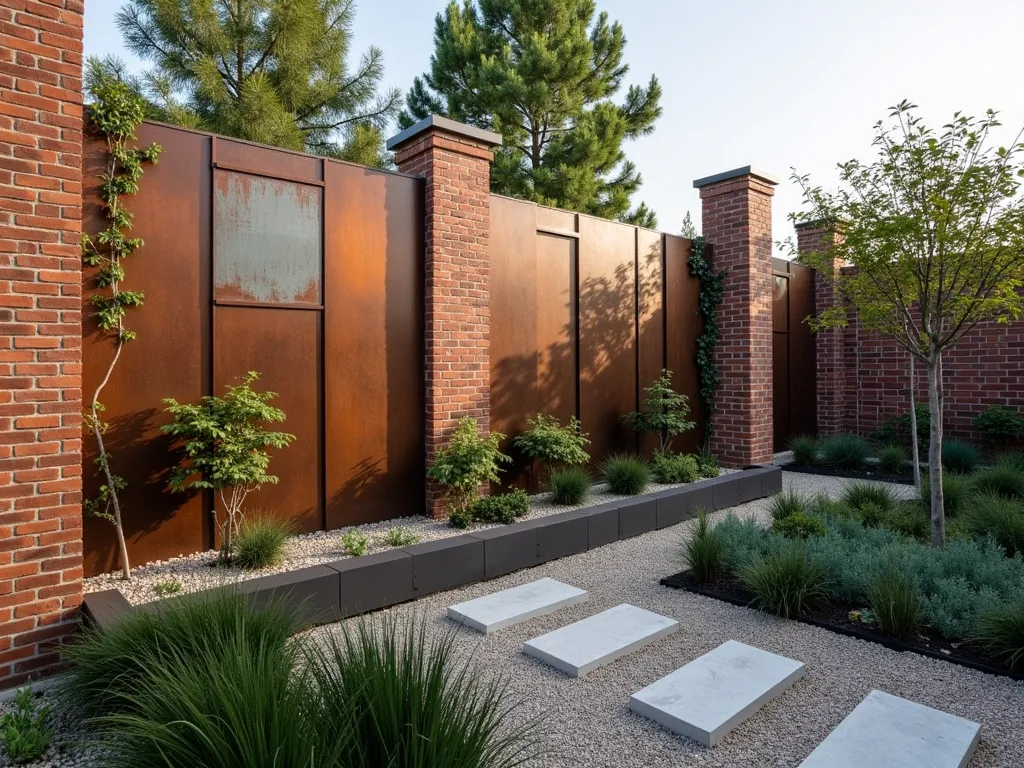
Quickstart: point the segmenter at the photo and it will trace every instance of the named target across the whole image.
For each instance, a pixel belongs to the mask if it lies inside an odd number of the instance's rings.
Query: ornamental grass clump
[[[906,450],[901,444],[890,443],[879,448],[876,455],[880,467],[886,472],[892,474],[902,474],[906,468],[907,463]]]
[[[979,486],[977,479],[984,472],[969,476],[963,476],[951,473],[943,473],[942,480],[945,513],[947,517],[954,517],[966,509],[973,493],[977,490],[987,490]],[[920,495],[921,503],[926,511],[931,509],[931,498],[929,476],[923,473],[921,483]]]
[[[715,528],[709,524],[706,511],[701,508],[698,512],[697,524],[692,535],[684,546],[683,558],[685,566],[690,569],[693,580],[700,584],[714,583],[726,569],[723,554],[723,543]]]
[[[867,443],[857,435],[847,434],[840,434],[827,437],[821,443],[822,462],[826,465],[837,469],[852,470],[861,468],[871,453]]]
[[[1006,553],[1008,557],[1013,557],[1019,552],[1024,552],[1024,504],[1014,500],[1008,499],[991,492],[977,493],[970,501],[970,510],[967,514],[967,523],[972,534],[979,537],[991,536]]]
[[[988,492],[996,494],[1004,498],[1024,501],[1024,473],[1010,463],[1004,460],[994,466],[977,472],[971,479],[973,487],[978,492]]]
[[[812,466],[818,463],[820,447],[819,442],[816,438],[806,435],[799,435],[790,439],[788,446],[790,451],[792,451],[794,463],[801,466]]]
[[[397,527],[387,530],[383,537],[383,542],[388,546],[396,548],[407,546],[420,542],[420,537],[405,527]]]
[[[1013,601],[994,605],[979,613],[972,639],[981,645],[989,655],[1013,671],[1024,670],[1024,596]]]
[[[790,489],[773,494],[769,500],[769,508],[773,521],[781,520],[796,514],[804,513],[808,508],[809,500],[796,490]]]
[[[841,496],[841,501],[852,508],[859,509],[866,504],[872,504],[886,512],[896,507],[900,500],[897,494],[890,486],[861,482],[856,482],[848,485],[844,490]]]
[[[651,477],[650,468],[643,458],[632,454],[618,454],[607,459],[603,467],[603,473],[612,493],[622,495],[636,495],[644,492],[649,484]]]
[[[813,536],[823,536],[827,530],[821,518],[799,511],[782,518],[773,520],[771,530],[788,538],[805,540]]]
[[[963,475],[969,474],[977,468],[981,460],[980,453],[976,447],[960,440],[944,440],[941,449],[941,459],[943,467],[951,472]]]
[[[744,586],[752,595],[754,606],[785,618],[806,614],[830,598],[830,589],[824,568],[818,563],[809,559],[803,546],[794,543],[764,557],[750,562],[740,570],[739,576]]]
[[[867,589],[868,598],[873,612],[882,630],[887,634],[898,639],[907,639],[913,637],[918,633],[922,620],[922,600],[912,578],[904,571],[890,569],[870,582]]]
[[[581,467],[569,467],[552,472],[549,478],[549,488],[551,492],[551,501],[556,504],[577,506],[585,501],[589,494],[592,482],[588,473]]]
[[[276,566],[281,562],[288,539],[294,529],[292,523],[278,515],[259,512],[247,516],[239,530],[235,542],[232,564],[245,569],[258,569]]]

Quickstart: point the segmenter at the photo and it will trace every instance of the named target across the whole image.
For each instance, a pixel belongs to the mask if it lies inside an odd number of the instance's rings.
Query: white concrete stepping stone
[[[736,641],[730,640],[629,697],[630,709],[655,721],[670,730],[690,738],[706,746],[714,746],[727,734],[756,712],[766,703],[783,692],[804,675],[805,664]]]
[[[678,621],[628,604],[622,604],[531,640],[524,645],[524,652],[572,675],[582,677],[590,672],[677,630]]]
[[[875,768],[966,768],[979,741],[980,724],[874,689],[829,735],[801,764],[801,768],[857,768],[864,766]]]
[[[446,612],[450,618],[485,634],[489,634],[505,628],[586,600],[589,594],[585,591],[550,578],[544,578],[533,582],[494,593],[449,607]]]

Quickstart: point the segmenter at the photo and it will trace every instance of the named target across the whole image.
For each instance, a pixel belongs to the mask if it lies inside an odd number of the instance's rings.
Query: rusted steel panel
[[[277,485],[267,484],[246,499],[246,508],[280,514],[294,524],[296,532],[310,532],[322,529],[321,464],[321,313],[297,309],[277,309],[219,306],[214,308],[214,393],[221,395],[249,371],[257,371],[261,378],[253,385],[260,390],[277,392],[278,397],[271,403],[286,413],[286,422],[269,427],[296,435],[296,440],[284,450],[271,450],[270,474],[280,477]]]
[[[325,424],[327,527],[331,528],[419,513],[424,509],[424,349],[423,182],[338,163],[326,164],[325,303]]]
[[[635,228],[610,221],[580,216],[579,277],[580,415],[584,430],[591,433],[593,457],[598,462],[615,451],[637,451],[638,443],[635,432],[621,422],[622,416],[637,407],[636,287],[635,275],[636,243]]]
[[[296,303],[316,305],[321,304],[322,226],[322,188],[243,173],[218,169],[214,173],[214,298],[218,300],[245,300],[264,303]]]
[[[637,228],[637,293],[638,361],[638,395],[641,405],[643,400],[643,389],[652,383],[666,366],[665,355],[665,319],[663,302],[664,286],[664,275],[662,245],[662,237],[659,232]],[[657,435],[642,435],[639,440],[642,451],[648,455],[660,445]]]
[[[552,229],[569,232],[576,232],[578,227],[579,214],[573,212],[541,206],[536,206],[536,224],[537,228],[545,229]]]
[[[577,243],[574,239],[537,233],[535,296],[537,311],[535,337],[537,356],[536,388],[537,392],[536,410],[556,416],[564,423],[577,414],[576,292],[575,285]]]
[[[321,159],[310,155],[286,151],[216,136],[215,162],[275,177],[296,179],[321,180]]]
[[[165,485],[172,458],[169,441],[158,428],[167,421],[160,398],[196,401],[203,393],[208,372],[209,324],[210,139],[205,136],[145,123],[137,130],[140,143],[158,142],[165,148],[162,163],[146,167],[139,193],[127,200],[134,217],[133,234],[143,237],[146,246],[126,262],[126,288],[145,292],[145,305],[127,314],[127,325],[138,333],[137,339],[127,345],[101,398],[110,428],[105,436],[115,472],[129,483],[121,495],[130,558],[135,564],[201,550],[206,546],[202,498],[167,493]],[[113,351],[110,342],[97,336],[89,289],[83,309],[83,394],[87,401],[104,374]],[[84,558],[87,577],[117,568],[117,548],[113,527],[105,520],[87,516],[84,521]],[[86,142],[83,175],[85,182],[84,231],[95,234],[105,225],[98,210],[97,177],[101,172],[106,145],[92,138]],[[84,440],[84,496],[94,497],[100,484],[96,473],[94,440],[87,434]],[[92,286],[93,270],[86,270],[86,285]]]
[[[789,298],[790,290],[790,277],[778,274],[774,274],[772,305],[773,313],[773,331],[778,332],[788,332],[790,320]]]
[[[673,443],[674,450],[684,452],[698,452],[703,439],[705,418],[700,405],[700,382],[697,364],[697,340],[703,331],[703,323],[699,311],[700,280],[690,274],[688,263],[692,241],[673,235],[665,235],[665,299],[666,365],[673,373],[673,387],[688,398],[691,409],[691,419],[696,425],[694,429],[676,438]]]
[[[773,336],[773,442],[776,451],[784,450],[792,434],[790,429],[791,391],[789,334],[784,332],[775,332]]]
[[[807,267],[795,263],[790,265],[789,295],[789,348],[790,434],[815,434],[817,430],[816,407],[816,361],[815,338],[806,319],[814,314],[814,288],[813,271]]]

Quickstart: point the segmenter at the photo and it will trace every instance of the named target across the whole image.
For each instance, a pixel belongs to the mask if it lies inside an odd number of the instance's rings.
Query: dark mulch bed
[[[913,485],[913,473],[892,474],[875,467],[866,467],[856,470],[847,470],[832,468],[824,466],[809,466],[793,464],[786,464],[781,466],[782,471],[846,478],[880,481],[891,483]]]
[[[888,636],[876,627],[851,620],[849,614],[851,610],[862,609],[866,606],[830,603],[814,610],[810,615],[797,617],[794,620],[863,640],[878,643],[896,651],[917,653],[925,656],[950,662],[990,674],[1011,678],[1015,680],[1024,680],[1024,674],[1014,673],[984,655],[980,649],[968,643],[952,644],[933,629],[924,628],[918,638],[902,641]],[[688,570],[663,578],[660,583],[664,586],[688,591],[743,607],[751,607],[752,600],[736,577],[726,576],[711,585],[700,585],[693,580]]]

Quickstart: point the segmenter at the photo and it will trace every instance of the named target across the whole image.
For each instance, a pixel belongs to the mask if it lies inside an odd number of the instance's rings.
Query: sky
[[[789,179],[794,169],[827,188],[837,186],[836,163],[854,158],[870,161],[873,125],[903,98],[916,103],[927,123],[938,129],[957,111],[974,116],[996,108],[1005,127],[995,137],[1009,142],[1024,123],[1024,47],[1019,36],[1024,26],[1024,3],[1020,0],[859,0],[851,3],[822,0],[599,0],[597,6],[622,24],[627,40],[624,58],[631,68],[626,83],[645,84],[653,72],[663,87],[663,113],[652,134],[626,144],[625,151],[644,176],[638,196],[657,212],[660,230],[677,233],[687,210],[700,225],[700,201],[692,180],[750,164],[781,178],[773,202],[773,237],[780,241],[793,233],[787,215],[801,207],[800,189]],[[357,7],[352,51],[355,57],[373,43],[385,52],[385,85],[407,90],[415,76],[426,70],[432,50],[433,19],[448,0],[362,0]],[[113,20],[122,0],[87,0],[85,15],[85,54],[118,54],[139,72],[147,65],[128,54]]]

